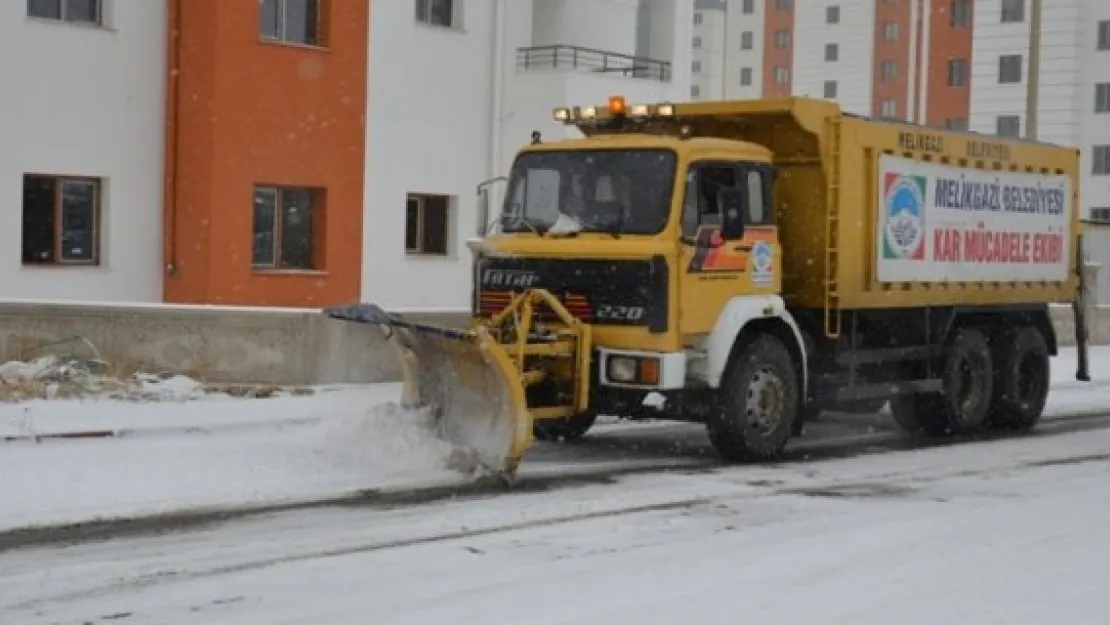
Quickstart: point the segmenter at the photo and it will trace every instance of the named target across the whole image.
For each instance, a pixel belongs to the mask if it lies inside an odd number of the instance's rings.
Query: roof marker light
[[[626,101],[623,96],[615,95],[610,97],[608,103],[609,113],[612,115],[621,115],[625,114],[627,107]]]

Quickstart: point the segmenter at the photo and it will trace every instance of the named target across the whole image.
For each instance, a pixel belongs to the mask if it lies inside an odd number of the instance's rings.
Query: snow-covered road
[[[0,445],[0,624],[389,624],[722,623],[981,624],[1106,623],[1104,598],[1110,583],[1110,357],[1110,348],[1094,359],[1094,384],[1072,383],[1074,358],[1057,358],[1047,418],[1031,437],[931,446],[897,435],[884,415],[826,415],[792,446],[791,460],[773,466],[721,467],[699,425],[662,423],[601,425],[576,446],[537,444],[521,472],[526,482],[512,492],[400,504],[359,492],[427,480],[437,451],[413,431],[405,415],[367,408],[393,396],[387,388],[354,388],[270,401],[197,400],[182,404],[46,403],[0,405],[0,435],[61,431],[84,425],[134,430],[132,438]],[[224,505],[269,504],[317,499],[311,507],[143,523],[90,521]],[[77,521],[76,528],[48,527]]]
[[[1105,623],[1105,596],[1110,587],[1109,431],[1099,430],[780,466],[703,469],[621,478],[618,483],[392,509],[343,508],[291,513],[199,528],[176,534],[0,553],[0,623],[107,623],[178,625],[187,623],[258,624],[614,624],[774,622],[778,624],[849,623],[853,625]]]

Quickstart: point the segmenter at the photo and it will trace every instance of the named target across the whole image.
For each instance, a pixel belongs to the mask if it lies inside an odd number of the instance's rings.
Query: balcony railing
[[[628,77],[666,82],[671,80],[671,63],[664,61],[642,57],[638,57],[582,47],[563,45],[544,46],[521,48],[517,49],[517,67],[521,70],[552,69],[617,74]]]

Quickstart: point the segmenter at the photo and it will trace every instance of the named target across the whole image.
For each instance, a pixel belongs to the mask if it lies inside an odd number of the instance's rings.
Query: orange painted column
[[[930,20],[928,87],[926,103],[925,123],[933,126],[944,127],[948,119],[968,119],[970,114],[973,27],[975,18],[975,2],[969,2],[970,19],[966,24],[954,28],[951,22],[951,0],[926,0],[931,2]],[[967,76],[966,84],[962,86],[949,86],[949,60],[966,60]]]
[[[910,115],[908,86],[912,73],[910,57],[913,22],[912,17],[912,5],[909,0],[895,3],[879,1],[875,3],[875,18],[873,56],[872,116],[881,116],[881,102],[889,99],[894,101],[896,119],[908,119]],[[887,24],[897,24],[897,37],[892,42],[885,37]],[[887,79],[884,73],[884,63],[895,63],[895,77]]]
[[[369,15],[368,1],[320,0],[318,46],[264,40],[262,36],[262,1],[167,0],[170,4],[167,122],[165,225],[166,273],[164,296],[166,302],[315,307],[358,300],[361,280]],[[313,209],[313,262],[310,270],[288,271],[252,269],[254,185],[320,188],[320,201]]]
[[[795,14],[794,2],[790,2],[788,8],[779,9],[777,0],[765,0],[764,38],[763,97],[769,98],[780,97],[789,97],[792,93],[795,34],[794,30]],[[774,74],[776,68],[786,68],[790,73],[787,83],[776,83]],[[776,33],[783,30],[789,33],[788,45],[780,48],[776,44]]]

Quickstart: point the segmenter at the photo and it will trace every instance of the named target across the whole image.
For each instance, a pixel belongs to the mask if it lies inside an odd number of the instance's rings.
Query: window
[[[950,59],[948,62],[948,86],[967,86],[969,73],[968,68],[968,61],[965,59]]]
[[[1092,171],[1093,175],[1110,175],[1110,145],[1096,145],[1092,147],[1093,164]]]
[[[699,11],[694,13],[693,22],[696,25],[701,25],[703,22],[703,13]]]
[[[793,9],[793,0],[776,0],[775,6],[777,11],[787,11]]]
[[[836,80],[825,80],[823,87],[823,97],[827,99],[833,99],[837,97],[837,89],[838,85]]]
[[[826,44],[825,49],[825,61],[838,61],[838,44]]]
[[[897,105],[894,99],[887,98],[880,101],[880,105],[879,116],[886,119],[894,119],[897,115]]]
[[[319,0],[261,0],[261,35],[263,39],[314,46],[321,44],[319,17]]]
[[[753,49],[754,45],[754,33],[751,31],[745,31],[741,33],[741,50],[749,50]]]
[[[742,9],[742,13],[746,14],[750,14],[754,13],[755,7],[755,0],[743,0]]]
[[[1001,84],[1014,83],[1020,83],[1022,79],[1022,55],[1003,55],[999,57],[999,76],[998,81]]]
[[[741,68],[739,82],[741,86],[751,86],[753,74],[752,73],[752,68],[748,67],[743,67],[745,68]]]
[[[1110,113],[1110,83],[1099,83],[1095,85],[1095,113]]]
[[[950,7],[950,26],[953,28],[966,28],[970,26],[972,15],[972,0],[952,0]]]
[[[836,5],[826,7],[826,23],[831,24],[836,24],[840,22],[840,7]]]
[[[286,270],[312,270],[321,268],[318,261],[317,242],[322,211],[323,190],[314,188],[271,186],[255,186],[253,197],[253,226],[252,267],[259,269]]]
[[[700,61],[693,61],[692,63],[692,67],[691,69],[693,73],[700,73],[702,69],[702,65]]]
[[[406,214],[405,247],[407,254],[445,256],[449,254],[450,224],[450,208],[452,197],[444,195],[408,194],[406,204]]]
[[[775,32],[775,47],[780,48],[786,48],[790,46],[790,31],[787,29],[782,29]]]
[[[1090,212],[1089,221],[1103,223],[1110,223],[1110,207],[1091,207]]]
[[[692,41],[692,47],[696,49],[700,49],[702,46],[702,38],[699,36],[695,36]]]
[[[1001,137],[1011,137],[1015,138],[1020,136],[1020,116],[1014,115],[998,116],[996,122],[996,134]]]
[[[886,41],[897,41],[898,37],[898,24],[895,22],[885,22],[883,26],[883,36]]]
[[[1104,51],[1110,50],[1110,20],[1099,21],[1097,28],[1097,50]]]
[[[950,130],[961,131],[968,131],[968,118],[948,118],[945,122],[945,127]]]
[[[882,77],[884,81],[891,81],[897,79],[897,63],[894,61],[883,61],[881,65],[882,71]]]
[[[454,0],[415,0],[415,16],[417,21],[426,24],[450,28],[459,26],[456,11],[456,5]]]
[[[1002,0],[1001,11],[1001,23],[1014,23],[1024,21],[1024,14],[1025,4],[1024,0]]]
[[[699,97],[700,97],[700,86],[696,85],[692,85],[691,88],[691,97],[695,99]]]
[[[502,232],[546,232],[558,222],[570,217],[575,231],[631,235],[653,235],[662,232],[668,221],[676,177],[677,154],[669,148],[619,148],[592,150],[552,150],[522,154],[516,158],[509,174],[506,197],[500,219]]]
[[[22,263],[36,265],[99,265],[99,219],[101,200],[101,180],[95,178],[26,174],[23,178],[22,233]]]
[[[71,22],[102,25],[102,11],[101,0],[27,0],[27,16],[59,20]]]
[[[788,68],[780,66],[776,66],[773,71],[773,76],[775,84],[787,84],[790,80],[790,72]]]

